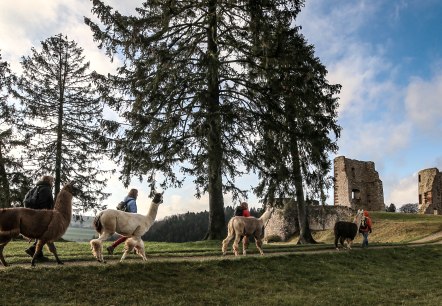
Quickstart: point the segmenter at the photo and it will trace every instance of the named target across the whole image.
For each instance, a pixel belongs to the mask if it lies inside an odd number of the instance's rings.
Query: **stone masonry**
[[[353,210],[362,209],[373,211],[381,211],[385,210],[383,191],[383,185],[375,168],[374,162],[368,161],[368,162],[349,159],[344,156],[339,156],[334,159],[334,206],[344,206],[352,208]]]
[[[287,241],[294,235],[299,232],[298,215],[296,201],[292,199],[283,199],[283,208],[276,208],[266,226],[265,229],[264,241],[267,242]],[[312,231],[324,230],[333,228],[336,221],[342,220],[347,221],[351,221],[355,214],[355,213],[351,208],[342,206],[330,206],[316,205],[308,204],[309,216],[309,226]]]
[[[442,189],[442,173],[436,168],[430,168],[419,171],[418,176],[418,192],[419,196],[418,209],[419,213],[424,214],[442,214],[442,197],[441,193]]]

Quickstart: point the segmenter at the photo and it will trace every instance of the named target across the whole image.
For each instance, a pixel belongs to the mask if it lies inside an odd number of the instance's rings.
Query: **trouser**
[[[120,244],[127,240],[128,237],[124,236],[121,237],[115,241],[112,245],[112,248],[114,248],[118,246]]]
[[[364,232],[362,233],[363,237],[362,247],[368,247],[368,237],[369,233],[368,232]]]

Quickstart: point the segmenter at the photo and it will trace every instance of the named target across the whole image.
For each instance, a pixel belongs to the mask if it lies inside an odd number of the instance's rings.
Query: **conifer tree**
[[[18,152],[20,146],[24,145],[24,142],[17,133],[16,125],[17,121],[16,114],[16,109],[10,98],[11,87],[15,80],[15,76],[11,72],[9,65],[6,61],[3,61],[0,53],[0,207],[2,208],[14,205],[20,205],[28,186],[29,180],[25,177],[22,163],[19,157]]]
[[[265,63],[259,62],[252,71],[255,75],[259,75],[267,85],[268,91],[262,98],[262,110],[260,116],[260,123],[257,125],[260,137],[250,158],[251,167],[259,168],[260,183],[255,191],[259,195],[273,203],[275,195],[280,198],[296,198],[300,235],[298,243],[315,243],[309,228],[307,195],[311,198],[323,198],[323,188],[330,187],[331,181],[327,174],[331,166],[328,154],[337,151],[337,141],[341,128],[336,122],[338,105],[337,98],[341,86],[337,84],[329,84],[326,78],[327,70],[314,54],[314,47],[309,45],[297,28],[293,28],[283,22],[277,22],[273,28],[267,28],[267,36],[259,38],[267,44]],[[263,64],[270,68],[262,69]]]
[[[84,19],[94,33],[94,38],[109,56],[122,55],[124,64],[115,75],[100,79],[103,83],[102,91],[111,106],[121,111],[121,115],[130,124],[119,131],[116,122],[108,122],[108,130],[115,133],[115,158],[122,163],[123,176],[127,181],[133,175],[142,176],[148,174],[148,180],[157,177],[153,174],[160,171],[163,176],[162,186],[181,186],[184,178],[176,174],[194,177],[197,198],[206,191],[209,195],[209,218],[208,239],[221,239],[225,227],[223,193],[232,191],[234,199],[246,193],[235,184],[235,179],[249,169],[242,168],[255,129],[257,98],[250,89],[260,87],[260,79],[249,78],[247,70],[258,54],[252,50],[259,28],[265,29],[266,23],[273,22],[275,17],[291,20],[298,14],[303,0],[283,1],[278,0],[254,1],[218,1],[214,0],[196,1],[168,1],[146,0],[136,16],[124,16],[98,0],[93,0],[93,12],[99,19],[101,24],[94,23],[89,17]]]
[[[101,192],[106,182],[106,171],[101,163],[105,152],[98,140],[101,136],[99,123],[102,117],[103,107],[92,81],[92,74],[89,70],[90,63],[85,61],[82,48],[62,34],[58,34],[41,42],[41,50],[31,48],[31,55],[22,58],[23,74],[19,77],[15,94],[20,100],[23,107],[21,114],[23,120],[22,128],[29,140],[28,146],[25,151],[28,165],[36,179],[45,174],[55,175],[54,194],[57,195],[63,183],[74,180],[81,184],[82,193],[80,197],[81,203],[81,208],[86,211],[100,206],[101,201],[109,195]]]

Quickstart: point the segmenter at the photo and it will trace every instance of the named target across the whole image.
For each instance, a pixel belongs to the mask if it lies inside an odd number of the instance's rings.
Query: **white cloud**
[[[417,127],[427,131],[432,131],[439,135],[442,127],[442,123],[440,119],[442,116],[442,75],[438,75],[428,81],[426,81],[420,78],[413,78],[408,86],[405,102],[407,112],[410,119]]]
[[[412,203],[418,203],[418,186],[417,173],[414,173],[413,175],[403,178],[397,182],[392,184],[388,186],[388,190],[390,190],[389,194],[386,194],[385,201],[386,204],[394,203],[397,209],[398,208],[405,204]],[[386,189],[384,186],[384,190]]]

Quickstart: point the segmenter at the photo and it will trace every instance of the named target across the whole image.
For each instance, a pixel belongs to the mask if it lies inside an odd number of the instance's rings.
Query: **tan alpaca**
[[[105,262],[102,251],[103,247],[103,241],[108,240],[115,232],[123,236],[129,237],[125,244],[125,250],[120,260],[123,261],[127,254],[135,248],[140,255],[145,261],[144,248],[144,244],[141,238],[150,228],[154,222],[156,217],[159,205],[163,202],[163,193],[155,193],[155,194],[148,212],[146,216],[139,214],[129,213],[118,210],[108,209],[101,212],[95,217],[94,222],[95,229],[99,233],[99,237],[90,241],[92,253],[99,262]],[[141,254],[141,242],[143,247],[143,251]]]
[[[5,260],[3,254],[4,247],[13,239],[21,235],[29,239],[36,239],[38,240],[33,258],[30,265],[35,266],[36,255],[40,252],[44,244],[47,244],[49,251],[53,253],[58,264],[64,264],[58,257],[54,242],[64,235],[70,223],[72,216],[72,201],[73,195],[77,195],[79,189],[75,187],[73,181],[63,187],[57,196],[55,206],[53,210],[36,210],[23,207],[0,209],[0,260],[4,267],[8,265]]]
[[[235,237],[233,245],[233,249],[235,256],[238,256],[238,248],[239,242],[242,236],[253,236],[255,240],[255,244],[261,255],[264,255],[262,248],[262,240],[264,236],[264,229],[266,224],[270,218],[273,212],[273,208],[268,208],[260,218],[236,216],[230,219],[228,226],[228,233],[227,237],[223,240],[222,245],[222,252],[224,256],[227,252],[227,248],[230,241]],[[247,245],[243,244],[243,255],[247,255],[246,254]]]

